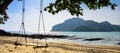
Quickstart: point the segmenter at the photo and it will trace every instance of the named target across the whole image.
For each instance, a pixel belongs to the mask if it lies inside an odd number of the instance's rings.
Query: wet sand
[[[50,47],[45,47],[33,48],[36,46],[32,45],[34,46],[19,45],[16,47],[16,45],[14,45],[15,41],[16,41],[16,37],[1,36],[0,37],[0,53],[120,53],[120,47],[113,46],[109,46],[97,45],[93,45],[81,44],[77,44],[69,42],[65,42],[64,40],[64,42],[57,40],[59,41],[57,41],[51,42],[53,41],[49,42],[48,40],[48,46]],[[36,43],[36,39],[32,40],[34,39],[27,39],[29,43],[37,44]],[[45,44],[44,40],[39,40],[39,45],[44,46]],[[19,37],[19,40],[18,40],[20,43],[24,43],[24,41],[25,43],[24,38]]]

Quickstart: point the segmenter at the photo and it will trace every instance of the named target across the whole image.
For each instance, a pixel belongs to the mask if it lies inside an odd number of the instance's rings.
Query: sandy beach
[[[120,47],[113,46],[109,46],[97,45],[91,45],[83,44],[85,45],[81,44],[77,44],[69,42],[65,42],[64,40],[64,42],[57,40],[59,41],[57,41],[51,42],[53,41],[49,42],[48,40],[48,47],[43,47],[35,48],[34,49],[35,45],[28,46],[24,45],[18,45],[16,48],[16,45],[14,45],[16,38],[16,37],[1,36],[0,37],[0,53],[120,53]],[[28,39],[28,42],[31,43],[36,44],[36,39],[32,40],[34,39]],[[44,40],[40,40],[39,43],[42,47],[43,46],[45,45]],[[18,41],[22,43],[25,41],[21,40],[24,38],[19,37],[19,40]]]

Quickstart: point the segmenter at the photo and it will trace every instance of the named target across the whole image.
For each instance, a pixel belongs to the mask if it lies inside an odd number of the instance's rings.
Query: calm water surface
[[[74,43],[78,43],[78,44],[92,44],[92,45],[109,45],[109,46],[120,46],[120,45],[117,44],[117,43],[120,43],[120,32],[47,32],[47,34],[54,34],[54,35],[68,35],[68,36],[72,36],[72,38],[77,38],[77,39],[70,39],[69,37],[68,39],[59,39],[59,40],[61,40],[61,41],[69,41]],[[103,38],[104,40],[99,40],[99,41],[84,41],[84,39],[90,39],[90,38]],[[34,34],[34,33],[28,33],[28,34]],[[54,40],[51,39],[53,42]],[[58,39],[57,40],[58,40]]]
[[[73,38],[81,38],[79,39],[69,40],[68,38],[68,40],[76,43],[85,44],[90,44],[99,45],[103,45],[116,46],[120,46],[120,45],[116,44],[119,43],[120,43],[120,32],[48,32],[48,34],[64,35],[73,36],[75,37]],[[89,39],[90,38],[104,38],[104,40],[94,41],[84,41],[84,39]]]

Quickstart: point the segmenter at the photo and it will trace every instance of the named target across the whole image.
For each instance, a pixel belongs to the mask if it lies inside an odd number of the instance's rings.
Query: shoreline
[[[4,36],[0,36],[0,53],[38,53],[36,52],[42,53],[46,53],[44,52],[48,53],[46,52],[51,53],[94,53],[92,52],[96,53],[100,52],[101,53],[120,53],[120,47],[111,46],[97,45],[82,44],[77,44],[70,42],[65,42],[64,40],[64,42],[57,40],[53,40],[51,43],[48,39],[48,45],[49,47],[48,48],[44,48],[43,46],[43,48],[39,48],[35,49],[33,47],[35,46],[27,46],[27,47],[24,45],[18,46],[16,50],[15,48],[15,45],[14,44],[16,37],[10,37]],[[44,45],[45,44],[44,40],[39,40],[39,43]],[[34,39],[29,38],[28,41],[33,43],[32,40]],[[20,41],[22,41],[23,42],[21,38]],[[17,37],[20,38],[22,37]],[[35,40],[36,42],[36,39]]]
[[[0,31],[1,32],[0,36],[4,36],[15,37],[21,37],[35,39],[50,39],[48,38],[53,39],[62,39],[60,40],[64,39],[63,42],[64,40],[75,43],[76,44],[83,44],[96,45],[100,45],[113,46],[118,46],[119,47],[120,46],[120,42],[118,41],[114,42],[116,41],[110,41],[102,37],[98,37],[94,38],[90,37],[92,38],[86,38],[82,35],[84,37],[79,37],[78,35],[78,37],[74,35],[73,36],[69,35],[61,35],[63,34],[60,35],[56,34],[58,35],[52,34],[44,34],[46,35],[40,34],[24,34],[12,33],[6,32],[3,30]],[[89,36],[89,35],[88,34],[88,36]],[[112,43],[112,44],[111,45],[111,43]]]

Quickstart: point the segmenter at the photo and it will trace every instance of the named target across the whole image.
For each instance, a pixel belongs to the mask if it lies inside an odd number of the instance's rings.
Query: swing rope
[[[38,26],[38,34],[41,34],[39,33],[40,31],[40,24],[42,20],[43,27],[43,31],[45,36],[45,25],[43,15],[43,0],[40,0],[40,10],[39,19],[38,23],[39,21]],[[47,41],[45,37],[45,42],[47,47]],[[38,44],[38,39],[37,41],[37,46]]]
[[[26,34],[25,29],[24,19],[25,17],[25,0],[23,0],[23,2],[22,9],[23,7],[22,12],[22,21],[21,26],[19,32],[19,33]]]
[[[38,30],[38,34],[41,34],[39,33],[40,31],[40,25],[42,24],[40,24],[42,20],[44,34],[45,36],[45,25],[43,15],[43,0],[40,0],[40,12],[39,17]],[[19,30],[19,34],[25,35],[25,33],[26,35],[24,23],[25,13],[25,0],[21,0],[23,1],[22,4],[22,9],[23,7],[22,12],[22,22]],[[16,47],[15,47],[16,49],[17,45],[22,45],[22,43],[18,43],[18,35],[15,43]],[[48,47],[46,37],[45,39],[46,47]],[[27,43],[27,37],[25,36],[25,43]],[[38,45],[38,38],[37,40],[37,47]]]
[[[42,16],[41,18],[42,13],[43,15],[42,10],[43,2],[44,1],[40,0],[40,9],[39,16],[38,27],[38,35],[40,31],[40,25]]]
[[[19,34],[26,34],[24,21],[25,15],[25,0],[22,0],[22,20],[21,25],[19,30]],[[15,43],[16,45],[18,41],[18,35]],[[27,38],[25,36],[25,43],[27,43]]]

